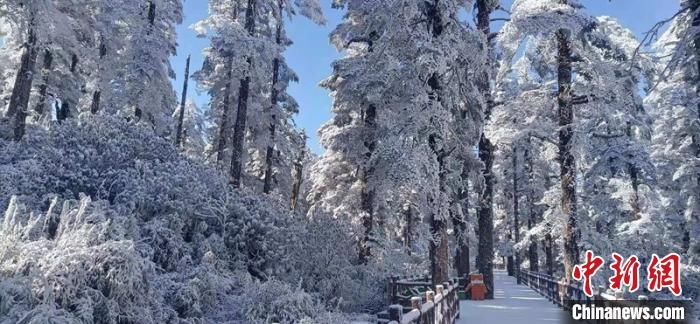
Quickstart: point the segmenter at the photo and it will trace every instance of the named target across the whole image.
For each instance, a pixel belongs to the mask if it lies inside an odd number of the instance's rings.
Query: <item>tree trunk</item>
[[[34,29],[33,19],[31,20],[28,35],[28,39],[24,46],[24,51],[21,57],[20,67],[18,69],[6,116],[10,117],[14,116],[14,139],[17,141],[21,140],[24,135],[26,122],[27,111],[32,85],[36,61],[38,52],[35,45],[37,41]]]
[[[529,270],[535,272],[539,272],[539,264],[538,247],[536,238],[532,238],[532,240],[529,246],[528,251]],[[528,221],[528,229],[531,230],[533,226],[533,222],[530,218]]]
[[[35,108],[36,117],[34,117],[34,121],[38,121],[43,118],[45,113],[47,110],[47,105],[49,105],[47,101],[48,89],[49,78],[51,70],[53,59],[53,54],[47,48],[44,53],[42,75],[42,83],[39,88],[39,100]]]
[[[148,10],[147,17],[149,25],[146,34],[149,35],[152,33],[153,28],[155,24],[156,12],[156,3],[152,0],[148,0]],[[135,104],[134,113],[134,117],[137,122],[141,120],[143,113],[142,109]],[[140,93],[139,96],[140,98]]]
[[[553,248],[553,242],[552,238],[550,234],[545,234],[545,238],[543,243],[545,252],[545,257],[546,271],[548,275],[552,276],[554,275],[554,271]]]
[[[574,156],[572,152],[573,126],[574,119],[571,98],[572,69],[570,35],[570,31],[562,29],[557,32],[558,50],[558,90],[559,142],[560,177],[561,181],[561,209],[566,218],[563,232],[564,244],[564,272],[566,280],[571,280],[573,267],[579,262],[578,232],[576,216],[576,165]]]
[[[435,156],[439,172],[439,189],[436,195],[434,192],[430,197],[432,209],[430,217],[431,232],[430,251],[432,280],[434,285],[439,284],[445,281],[449,280],[449,253],[447,229],[447,225],[441,205],[441,201],[442,195],[447,195],[447,171],[445,158],[450,154],[438,148],[438,142],[439,134],[433,133],[428,136],[428,143]],[[433,40],[440,38],[444,28],[444,22],[438,6],[438,0],[435,0],[431,3],[427,4],[431,7],[426,11],[429,29],[432,33]],[[442,101],[441,95],[442,87],[440,78],[437,73],[433,73],[427,82],[430,89],[429,97],[438,102]]]
[[[533,159],[531,155],[532,146],[531,139],[528,135],[526,139],[526,145],[524,153],[525,166],[527,175],[526,198],[529,211],[529,215],[527,225],[530,232],[537,222],[537,213],[534,201],[534,195],[535,193],[533,189],[534,181],[534,174]],[[539,261],[537,241],[537,237],[533,236],[530,240],[530,244],[528,248],[529,271],[539,272]]]
[[[292,211],[296,210],[299,198],[301,186],[303,179],[303,163],[305,156],[305,146],[303,141],[299,157],[294,164],[294,171],[295,169],[294,177],[294,181],[292,189],[291,200],[290,207]]]
[[[694,41],[696,72],[695,88],[696,94],[696,98],[700,96],[700,33],[698,30],[700,27],[700,0],[693,0],[691,7],[695,14],[692,21],[692,25],[695,30]],[[696,233],[700,232],[700,197],[700,170],[696,173],[695,200],[695,205],[691,217],[693,220],[692,225],[693,223],[692,233]],[[698,254],[700,250],[700,243],[696,234],[692,236],[692,244],[689,232],[689,245],[694,253],[690,257],[697,261],[700,257]],[[693,138],[694,145],[696,150],[695,155],[696,159],[700,160],[700,132],[698,132],[696,126],[696,132]],[[700,101],[695,106],[697,115],[696,125],[700,125]],[[699,262],[695,261],[696,265]]]
[[[375,219],[374,210],[374,203],[375,195],[374,190],[370,182],[375,168],[370,164],[372,156],[376,148],[375,130],[376,126],[376,105],[370,104],[367,109],[362,112],[362,118],[364,126],[364,132],[367,139],[363,144],[367,151],[365,155],[364,163],[361,167],[361,206],[362,223],[364,228],[364,232],[359,242],[359,262],[364,265],[371,255],[371,248],[369,245],[373,229]],[[373,53],[374,43],[371,38],[368,42],[368,51]],[[383,226],[382,223],[377,225]]]
[[[465,165],[461,177],[463,184],[462,189],[457,196],[457,202],[461,204],[462,215],[454,213],[452,219],[453,223],[453,227],[456,245],[455,262],[455,267],[458,277],[462,278],[466,278],[470,271],[468,237],[467,229],[469,208],[468,175]]]
[[[99,111],[101,99],[101,95],[102,93],[99,87],[102,84],[98,85],[98,89],[93,92],[93,96],[90,110],[91,114],[95,114]],[[101,38],[99,51],[100,57],[100,59],[102,59],[106,56],[107,52],[107,47],[105,43],[104,42],[104,38]],[[101,75],[100,78],[102,77]]]
[[[406,224],[403,231],[403,236],[404,246],[408,255],[412,255],[412,248],[413,242],[412,238],[413,232],[413,213],[412,208],[409,204],[404,211],[405,219]]]
[[[493,185],[494,181],[492,172],[493,162],[493,145],[483,132],[481,136],[478,149],[480,158],[484,165],[483,173],[484,181],[484,186],[480,194],[480,198],[478,214],[479,236],[477,270],[484,275],[484,280],[487,290],[486,299],[493,299],[493,223]],[[477,0],[477,27],[484,35],[488,42],[490,34],[490,27],[491,1],[485,0]],[[479,83],[479,87],[487,102],[485,109],[485,122],[488,121],[493,104],[491,96],[490,77],[491,43],[487,44],[488,57],[486,71]]]
[[[272,187],[273,165],[273,160],[276,131],[277,121],[276,111],[277,107],[279,92],[277,88],[279,81],[280,58],[276,56],[273,60],[273,71],[271,89],[270,122],[269,128],[270,132],[269,141],[267,148],[266,154],[263,192],[266,194],[270,194]],[[281,47],[282,44],[282,28],[283,24],[282,20],[283,10],[283,1],[278,1],[278,11],[279,15],[276,30],[276,44]]]
[[[184,141],[183,136],[183,127],[187,96],[188,87],[189,73],[191,57],[189,54],[186,61],[185,73],[184,76],[183,88],[178,119],[176,138],[175,144],[177,148],[181,147]]]
[[[99,90],[97,90],[93,92],[93,96],[90,110],[92,114],[96,114],[99,110],[101,98],[101,91]]]
[[[628,170],[633,191],[633,196],[630,202],[630,206],[633,212],[634,219],[641,219],[641,208],[639,198],[639,170],[636,165],[632,163],[628,163]],[[626,135],[630,143],[633,139],[631,123],[628,120],[626,127]]]
[[[373,191],[368,189],[367,179],[362,179],[361,209],[362,218],[363,234],[358,243],[358,259],[361,264],[366,264],[371,256],[371,248],[370,243],[374,224],[373,215],[374,212],[373,207]]]
[[[155,24],[156,10],[156,4],[153,0],[149,0],[148,5],[149,5],[148,10],[148,20],[150,25],[152,26]]]
[[[70,118],[71,115],[70,110],[70,104],[66,101],[62,101],[59,109],[57,115],[57,121],[60,123],[66,120],[66,119]]]
[[[225,65],[226,71],[227,71],[226,84],[224,91],[224,96],[222,106],[222,113],[219,130],[217,145],[217,163],[223,163],[225,155],[225,150],[227,143],[229,122],[230,118],[230,101],[232,86],[232,70],[233,60],[232,56],[229,56]]]
[[[59,123],[64,121],[72,116],[70,109],[71,105],[71,99],[67,97],[65,98],[61,98],[61,104],[56,117]],[[77,68],[79,63],[79,58],[76,54],[72,54],[71,59],[70,71],[73,75],[77,72]]]
[[[234,128],[232,148],[232,155],[230,171],[230,182],[235,188],[239,188],[241,184],[242,174],[242,169],[244,142],[247,118],[248,100],[250,88],[250,83],[251,79],[250,75],[253,71],[247,71],[245,77],[240,80],[240,85],[238,95],[238,106]],[[247,0],[245,29],[251,37],[254,36],[255,26],[255,12],[256,0]],[[252,57],[246,59],[248,68],[252,70]]]
[[[518,244],[520,241],[519,206],[518,179],[518,165],[517,152],[517,148],[514,144],[512,152],[513,192],[513,217],[514,219],[513,228],[515,240],[514,244]],[[517,283],[520,284],[520,275],[519,277],[521,263],[519,251],[515,247],[513,252],[515,256],[515,264],[514,269]]]
[[[371,255],[371,249],[369,245],[372,234],[374,222],[374,208],[375,192],[372,184],[370,183],[374,172],[374,167],[370,164],[372,156],[376,148],[376,144],[374,131],[376,126],[376,106],[370,104],[367,109],[363,112],[363,121],[368,140],[363,143],[367,151],[366,155],[365,164],[362,168],[361,178],[361,207],[362,223],[364,228],[364,232],[359,244],[359,260],[361,264],[365,264]]]
[[[515,275],[514,266],[513,254],[511,252],[506,258],[506,265],[507,275],[509,276],[513,276]],[[509,233],[506,238],[509,243],[512,243],[513,238],[511,233]]]
[[[445,194],[447,190],[447,174],[445,157],[445,153],[437,151],[435,138],[432,134],[429,141],[433,150],[437,156],[437,162],[439,166],[439,190],[437,197],[433,196],[430,198],[431,208],[430,222],[431,228],[430,251],[432,281],[433,285],[441,284],[449,279],[449,253],[447,227],[446,221],[440,211],[441,200],[440,196]]]

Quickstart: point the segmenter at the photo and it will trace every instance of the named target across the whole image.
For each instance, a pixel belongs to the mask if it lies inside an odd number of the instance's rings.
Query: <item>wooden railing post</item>
[[[445,295],[445,323],[451,324],[454,319],[454,306],[452,302],[455,295],[456,289],[455,291],[453,284],[448,281],[446,281],[441,284],[446,288]]]
[[[415,310],[416,309],[420,311],[421,309],[422,302],[422,298],[418,296],[415,296],[411,298],[411,308]]]
[[[403,307],[400,305],[391,305],[389,308],[389,320],[391,321],[395,321],[399,323],[401,322],[403,315]]]
[[[435,323],[435,307],[431,307],[428,311],[426,315],[425,322],[431,324]],[[426,291],[426,303],[433,303],[434,305],[435,297],[435,292],[430,290]]]
[[[426,302],[434,302],[434,300],[435,292],[431,290],[427,290],[429,291],[426,291]]]
[[[458,293],[460,285],[458,280],[454,279],[444,282],[433,287],[427,286],[422,281],[412,282],[416,280],[399,279],[398,277],[392,276],[387,281],[390,298],[398,301],[389,305],[388,309],[377,314],[380,323],[403,324],[455,324],[460,315]],[[423,287],[427,288],[424,299],[419,296],[415,296],[409,297],[409,300],[404,300],[400,293],[407,287]],[[404,313],[404,307],[398,302],[405,303],[410,302],[410,311]],[[417,276],[416,279],[421,280]]]
[[[389,290],[388,288],[389,294],[389,303],[390,305],[397,304],[398,300],[397,301],[398,289],[397,282],[400,278],[397,276],[391,276],[389,284]]]

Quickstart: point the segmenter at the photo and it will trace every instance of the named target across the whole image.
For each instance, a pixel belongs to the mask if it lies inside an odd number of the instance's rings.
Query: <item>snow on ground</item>
[[[517,285],[515,278],[507,276],[506,272],[501,270],[494,270],[495,299],[491,300],[477,301],[466,300],[460,302],[460,318],[457,324],[486,323],[496,324],[507,323],[530,324],[549,323],[561,323],[566,313],[525,285]]]

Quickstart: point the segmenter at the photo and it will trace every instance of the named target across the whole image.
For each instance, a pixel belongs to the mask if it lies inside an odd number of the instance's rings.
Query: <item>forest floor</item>
[[[509,277],[504,270],[494,270],[494,277],[495,295],[493,300],[478,301],[466,300],[460,302],[460,318],[457,323],[463,324],[470,323],[490,323],[494,324],[509,323],[529,324],[542,323],[561,323],[565,313],[552,303],[525,285],[517,285],[515,277]]]

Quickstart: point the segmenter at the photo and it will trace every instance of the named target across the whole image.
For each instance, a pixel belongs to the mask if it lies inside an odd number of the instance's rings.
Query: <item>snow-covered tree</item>
[[[174,133],[171,116],[176,106],[176,98],[170,79],[175,76],[170,65],[170,57],[175,54],[177,46],[175,28],[182,20],[182,0],[150,0],[135,6],[139,11],[137,16],[131,19],[132,26],[129,32],[129,40],[125,48],[127,60],[123,72],[123,87],[115,99],[119,100],[119,113],[140,122],[145,122],[151,125],[159,134],[166,135]]]
[[[210,120],[213,127],[211,136],[213,145],[212,153],[220,164],[230,161],[232,181],[244,183],[246,187],[258,188],[265,193],[274,193],[289,202],[292,185],[292,169],[301,135],[292,119],[298,110],[298,104],[285,92],[289,82],[296,80],[296,75],[286,64],[282,56],[283,51],[291,44],[285,33],[284,22],[286,17],[292,17],[297,11],[318,23],[324,23],[318,1],[251,1],[245,2],[227,0],[210,2],[210,16],[193,27],[204,36],[208,34],[211,40],[211,47],[206,50],[204,67],[194,75],[201,88],[208,91],[212,99],[210,106]]]
[[[650,76],[650,92],[645,100],[645,104],[654,118],[652,144],[653,142],[653,159],[659,171],[659,192],[662,198],[658,213],[665,221],[664,225],[669,250],[682,252],[688,264],[685,274],[688,284],[684,287],[696,297],[700,295],[700,244],[697,239],[700,234],[700,95],[700,33],[698,29],[700,25],[700,1],[684,1],[679,12],[668,29],[658,40],[654,46],[660,58]]]
[[[30,1],[6,1],[0,4],[0,15],[10,33],[4,40],[6,49],[3,53],[2,61],[13,62],[19,66],[6,66],[3,74],[15,76],[13,86],[5,88],[10,92],[8,104],[5,110],[5,117],[13,120],[14,139],[19,140],[24,136],[28,115],[37,115],[36,120],[49,112],[48,95],[49,87],[54,86],[50,90],[55,98],[60,99],[62,103],[59,112],[59,117],[67,114],[69,104],[77,102],[77,92],[81,86],[76,73],[78,57],[81,46],[82,34],[85,30],[81,24],[83,17],[71,15],[70,7],[65,4],[48,0]],[[34,112],[30,111],[31,96],[36,74],[43,75],[39,93],[40,97],[34,108]],[[39,74],[39,67],[43,67]]]
[[[399,0],[379,2],[356,2],[336,1],[334,5],[346,7],[346,20],[336,28],[331,37],[337,48],[346,51],[347,56],[334,64],[334,74],[322,84],[332,90],[334,118],[319,131],[327,151],[313,168],[320,175],[315,180],[310,199],[314,204],[311,213],[326,213],[354,224],[359,251],[358,262],[367,262],[370,256],[381,253],[381,247],[374,252],[372,246],[385,240],[405,216],[406,199],[413,199],[409,203],[431,228],[429,238],[433,280],[439,282],[448,276],[448,242],[447,231],[452,194],[451,183],[460,176],[463,164],[457,163],[456,155],[472,149],[481,121],[481,97],[470,77],[480,72],[475,68],[481,66],[486,54],[481,50],[482,40],[476,32],[458,21],[458,12],[470,7],[459,1],[440,1],[420,3]]]
[[[200,109],[193,101],[188,100],[184,106],[185,110],[182,114],[183,121],[182,128],[181,142],[180,146],[185,154],[194,158],[203,158],[204,156],[207,143],[206,133],[206,123],[203,112]],[[177,120],[180,115],[180,107],[173,113],[173,119]]]
[[[642,233],[637,230],[651,224],[653,193],[650,186],[655,179],[655,169],[648,159],[649,119],[637,92],[646,60],[633,60],[639,45],[633,35],[610,17],[593,18],[586,15],[578,4],[570,1],[553,1],[548,4],[525,0],[514,3],[511,17],[499,39],[505,60],[499,72],[499,95],[503,103],[494,114],[493,136],[500,141],[528,144],[523,149],[534,152],[533,143],[541,147],[555,142],[558,147],[558,155],[548,155],[559,159],[561,188],[539,188],[545,206],[549,206],[543,222],[527,235],[564,231],[564,260],[568,270],[577,262],[579,250],[595,247],[602,253],[611,252],[611,246],[600,246],[616,237],[615,246],[623,246]],[[561,197],[561,204],[548,203],[550,193]],[[524,52],[514,63],[510,62],[524,43]]]

